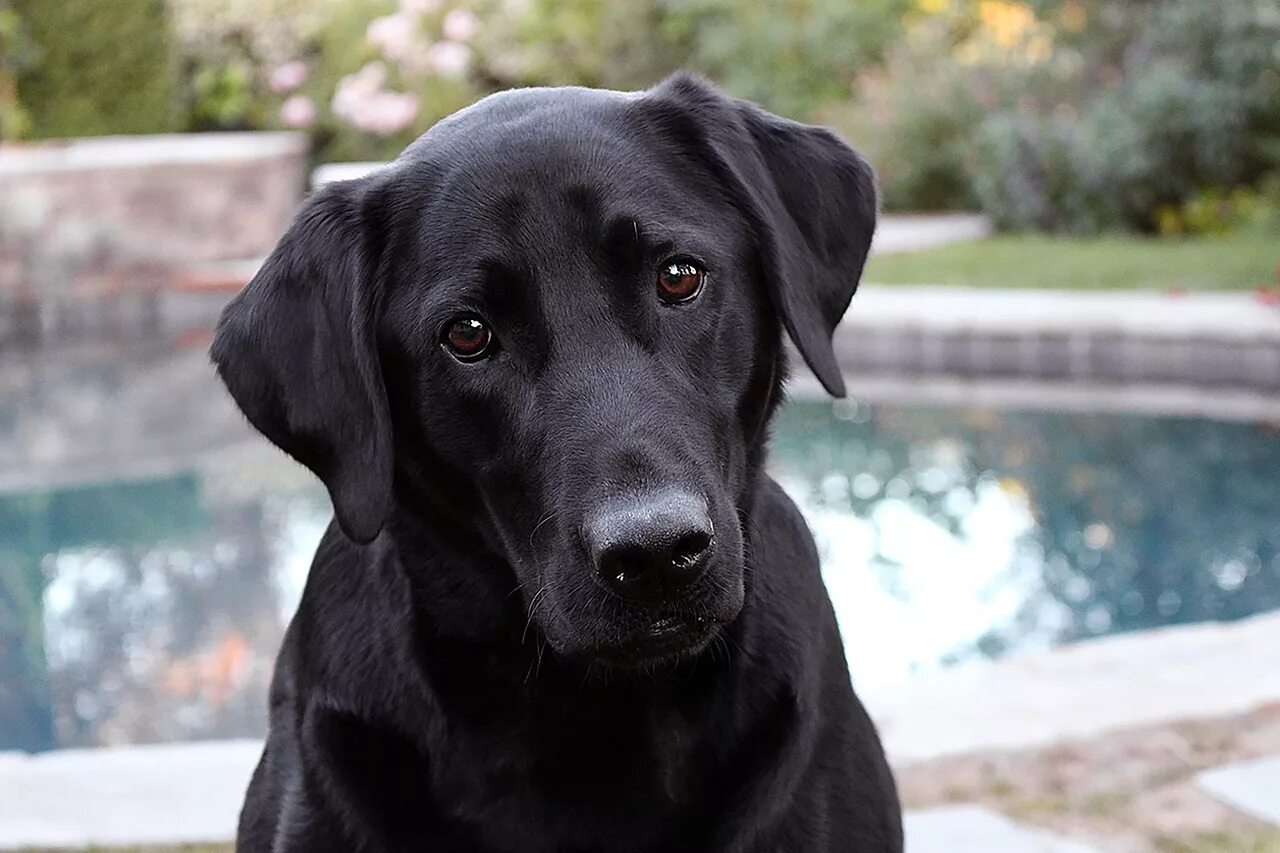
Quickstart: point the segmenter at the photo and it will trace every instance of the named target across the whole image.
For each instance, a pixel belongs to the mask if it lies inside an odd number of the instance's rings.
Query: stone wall
[[[1280,389],[1280,311],[1247,293],[1197,293],[1175,296],[1154,291],[1068,292],[930,287],[868,287],[855,297],[834,338],[841,369],[853,376],[898,377],[905,385],[931,377],[1035,380],[1065,386],[1077,383],[1136,385],[1170,384],[1202,388],[1237,388],[1272,393]]]
[[[155,320],[156,297],[180,278],[189,265],[264,256],[284,231],[303,193],[307,153],[304,136],[284,133],[241,133],[111,137],[0,147],[0,344],[111,327],[144,325]]]

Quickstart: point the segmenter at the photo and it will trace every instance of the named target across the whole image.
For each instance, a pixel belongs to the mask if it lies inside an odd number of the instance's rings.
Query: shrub
[[[1195,194],[1180,206],[1166,205],[1158,209],[1156,216],[1158,232],[1163,236],[1202,235],[1238,232],[1280,233],[1280,173],[1274,173],[1261,181],[1257,188],[1244,186],[1228,190],[1210,188]]]
[[[34,58],[34,50],[22,19],[7,0],[0,0],[0,140],[15,139],[26,136],[30,129],[30,115],[18,99],[17,75],[30,66]]]
[[[828,105],[848,100],[851,86],[862,69],[879,62],[902,31],[904,14],[915,5],[913,0],[789,0],[785,3],[763,3],[758,0],[661,0],[667,34],[672,38],[678,63],[704,73],[735,94],[760,103],[773,110],[798,119],[811,118]]]
[[[821,111],[816,118],[834,127],[875,165],[884,207],[892,210],[942,210],[972,208],[975,204],[970,173],[973,138],[983,115],[969,71],[952,56],[954,40],[945,21],[930,21],[915,26],[889,52],[884,65],[863,73],[854,85],[854,98]]]
[[[1004,227],[1079,232],[1117,229],[1158,231],[1159,212],[1179,207],[1207,187],[1227,188],[1255,183],[1275,165],[1269,141],[1280,135],[1280,9],[1259,0],[1222,0],[1213,8],[1197,0],[1172,0],[1151,4],[1101,0],[1088,4],[1074,3],[1091,24],[1073,38],[1069,31],[1056,44],[1048,62],[1021,75],[1016,98],[985,119],[977,137],[974,189],[984,208]]]
[[[17,73],[17,98],[29,113],[32,134],[39,137],[158,132],[173,129],[175,114],[172,93],[173,66],[169,48],[168,18],[165,0],[12,0],[12,8],[23,22],[35,53],[34,61]]]

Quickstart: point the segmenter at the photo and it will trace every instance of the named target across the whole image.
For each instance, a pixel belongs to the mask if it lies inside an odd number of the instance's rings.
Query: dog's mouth
[[[658,619],[642,629],[631,633],[598,649],[595,656],[611,664],[626,667],[643,667],[672,663],[695,656],[709,645],[720,628],[719,623],[703,616],[666,616]]]

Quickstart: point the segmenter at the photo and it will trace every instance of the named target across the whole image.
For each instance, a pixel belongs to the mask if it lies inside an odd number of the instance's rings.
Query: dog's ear
[[[753,222],[763,255],[764,272],[773,303],[795,345],[829,394],[844,397],[845,387],[832,345],[832,336],[859,283],[875,229],[878,206],[873,170],[866,161],[827,129],[801,124],[775,116],[749,103],[727,97],[708,83],[683,73],[667,80],[651,92],[651,97],[679,105],[693,122],[693,131]]]
[[[367,180],[331,184],[303,203],[292,224],[251,282],[224,310],[216,329],[210,354],[225,385],[250,422],[269,439],[315,473],[327,487],[341,531],[354,542],[367,543],[378,535],[390,511],[393,469],[390,417],[376,346],[377,297],[372,279],[378,258],[373,231],[362,212]]]

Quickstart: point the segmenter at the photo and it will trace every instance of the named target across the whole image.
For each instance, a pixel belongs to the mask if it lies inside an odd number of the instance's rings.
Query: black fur
[[[768,421],[782,395],[784,327],[827,389],[844,393],[830,338],[855,289],[875,226],[875,185],[865,162],[828,132],[779,119],[684,75],[638,95],[578,89],[534,89],[498,94],[440,123],[379,174],[325,188],[308,201],[260,273],[223,313],[212,352],[222,378],[253,425],[324,480],[336,508],[277,664],[267,745],[242,811],[239,851],[474,851],[478,853],[628,853],[632,851],[901,851],[898,797],[874,728],[854,694],[813,541],[795,506],[763,472]],[[597,576],[583,520],[610,500],[675,488],[704,501],[715,534],[704,571],[681,595],[639,603],[612,593]],[[491,358],[462,364],[441,348],[441,333],[460,313],[483,317],[496,336]],[[664,305],[653,287],[658,270],[673,257],[696,259],[709,271],[702,294],[689,304]],[[680,626],[676,644],[652,640],[658,624]]]

